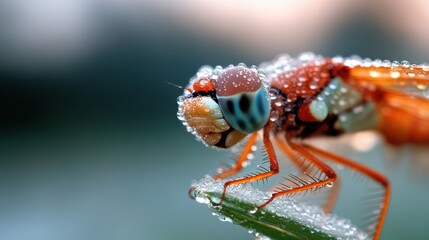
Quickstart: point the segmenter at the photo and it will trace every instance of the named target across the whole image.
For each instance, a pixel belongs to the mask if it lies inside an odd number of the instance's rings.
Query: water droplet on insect
[[[326,184],[326,187],[330,188],[333,187],[334,183],[333,185],[333,182],[330,182]]]
[[[392,73],[390,74],[392,78],[399,78],[400,76],[400,72],[396,71],[392,71],[394,72],[390,72]]]
[[[409,72],[406,74],[410,77],[414,77],[415,75],[415,73],[413,72]]]
[[[307,81],[307,77],[302,76],[298,78],[298,81],[303,82]]]
[[[270,117],[270,121],[274,122],[278,120],[279,116],[279,115],[278,111],[272,111]]]
[[[341,93],[347,93],[348,91],[349,90],[345,87],[341,87],[340,90]]]
[[[277,101],[273,104],[275,104],[275,106],[280,107],[284,104],[283,103],[282,101]]]
[[[405,60],[401,62],[401,66],[405,68],[408,68],[410,66],[410,62],[409,62]]]
[[[318,86],[316,82],[311,82],[313,83],[310,83],[309,87],[311,88],[309,89],[315,90],[313,89],[317,89]]]
[[[373,64],[373,66],[377,67],[381,67],[383,64],[382,60],[380,59],[375,59],[372,64]]]
[[[421,63],[422,70],[425,71],[429,71],[429,64],[427,63],[423,63],[422,65]]]
[[[288,112],[292,111],[293,107],[293,105],[289,104],[285,106],[284,110],[287,112]]]
[[[269,93],[271,100],[273,100],[277,98],[278,94],[278,90],[276,89],[270,89]]]
[[[388,60],[384,60],[383,63],[383,67],[390,67],[391,66],[391,62]]]
[[[263,81],[263,84],[266,89],[268,89],[270,87],[270,83],[267,81]]]
[[[329,84],[329,88],[335,90],[337,87],[337,85],[333,84]]]
[[[346,115],[340,115],[339,118],[340,122],[346,122],[348,118],[347,117]]]
[[[400,65],[399,61],[393,61],[391,65],[391,68],[398,68]]]
[[[417,87],[419,90],[426,90],[427,89],[427,85],[423,84],[418,84]]]
[[[177,103],[180,105],[182,105],[185,99],[185,97],[183,96],[179,96],[177,99]]]
[[[184,119],[183,113],[180,111],[178,111],[177,114],[177,118],[181,121],[185,120]]]

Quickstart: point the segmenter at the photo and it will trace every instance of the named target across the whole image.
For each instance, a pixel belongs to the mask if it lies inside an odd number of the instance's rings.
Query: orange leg
[[[323,186],[336,180],[337,176],[333,169],[311,154],[303,147],[290,141],[288,141],[289,146],[294,150],[304,157],[316,167],[323,173],[325,174],[326,178],[323,180],[314,179],[314,181],[299,181],[300,184],[297,184],[297,187],[292,188],[273,193],[270,199],[263,204],[257,207],[262,208],[269,204],[276,198],[285,195],[289,195]]]
[[[244,148],[242,152],[235,163],[233,167],[224,172],[219,174],[214,177],[215,180],[222,179],[223,179],[234,174],[238,172],[243,168],[243,164],[247,159],[248,154],[251,152],[252,147],[256,141],[257,139],[258,133],[253,133]]]
[[[347,159],[322,150],[316,148],[308,145],[303,145],[303,148],[313,153],[324,157],[331,161],[339,163],[352,169],[363,174],[368,177],[377,182],[385,189],[384,193],[381,206],[379,218],[376,226],[374,235],[374,239],[379,239],[381,232],[386,216],[390,199],[391,188],[389,182],[387,178],[381,174],[367,167],[360,164]]]
[[[276,174],[279,172],[279,168],[277,158],[272,144],[270,139],[271,125],[269,124],[263,128],[263,143],[266,149],[268,155],[270,166],[270,170],[266,172],[261,173],[251,176],[242,178],[235,180],[229,181],[224,184],[224,189],[219,203],[215,204],[218,205],[222,204],[226,194],[227,187],[231,185],[241,184],[250,182],[262,179],[267,178]]]
[[[278,137],[275,138],[276,144],[278,147],[292,162],[303,174],[307,174],[307,171],[311,170],[311,162],[310,164],[306,164],[307,161],[303,161],[296,157],[297,156],[298,156],[296,152],[289,147],[286,142]],[[340,185],[339,184],[340,182],[338,177],[335,183],[336,183],[328,193],[327,199],[324,205],[323,211],[326,213],[330,213],[332,210],[335,204],[339,194]],[[285,184],[281,184],[280,183],[279,188],[281,188]]]
[[[299,161],[301,160],[297,158],[297,154],[294,150],[290,148],[287,143],[278,137],[276,137],[275,140],[277,145],[282,152],[287,156],[289,160],[291,160],[294,165],[300,169],[303,173],[307,171],[310,166],[308,164],[306,167],[305,163],[307,162],[303,161]]]

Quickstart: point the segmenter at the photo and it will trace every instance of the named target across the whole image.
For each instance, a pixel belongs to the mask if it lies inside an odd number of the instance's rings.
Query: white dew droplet
[[[179,96],[177,99],[177,103],[180,105],[182,105],[185,99],[185,97],[183,96]]]
[[[272,111],[270,117],[270,121],[273,122],[277,121],[279,117],[279,115],[278,111]]]
[[[393,61],[391,65],[392,68],[396,68],[400,66],[400,65],[399,61]]]
[[[410,62],[405,60],[404,59],[401,63],[401,66],[405,68],[411,67],[410,66]]]

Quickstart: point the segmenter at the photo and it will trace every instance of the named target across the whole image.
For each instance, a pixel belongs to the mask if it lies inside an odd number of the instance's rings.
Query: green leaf
[[[220,215],[222,220],[226,220],[222,216],[238,225],[274,240],[275,239],[336,239],[323,232],[316,231],[316,230],[306,226],[293,219],[279,216],[272,212],[265,210],[256,209],[254,204],[243,202],[236,198],[226,197],[221,207],[211,207],[212,211]],[[214,192],[208,192],[204,193],[210,201],[217,202],[221,195],[222,194]]]
[[[223,190],[224,181],[220,180],[216,181],[209,177],[207,177],[193,184],[194,192],[197,201],[208,205],[211,211],[217,215],[221,221],[228,221],[241,226],[245,228],[256,236],[267,237],[274,240],[281,239],[367,239],[368,235],[351,224],[350,220],[341,218],[334,215],[326,215],[319,207],[304,204],[283,198],[278,198],[263,209],[259,209],[255,206],[262,204],[270,195],[248,185],[235,185],[228,188],[227,193],[222,205],[217,206]]]

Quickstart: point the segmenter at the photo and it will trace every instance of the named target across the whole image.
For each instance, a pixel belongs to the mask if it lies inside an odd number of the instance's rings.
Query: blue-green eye
[[[268,120],[270,108],[270,106],[267,92],[262,86],[258,91],[254,92],[248,92],[238,93],[232,96],[218,96],[219,104],[225,119],[231,126],[233,128],[243,133],[252,133],[259,130],[265,125]]]
[[[267,89],[264,87],[262,79],[264,77],[262,73],[255,68],[257,67],[248,68],[244,65],[235,66],[237,67],[232,66],[228,68],[219,75],[215,83],[216,96],[219,102],[220,107],[224,117],[231,127],[242,133],[252,133],[262,129],[268,120],[270,111],[270,101],[268,95]]]

